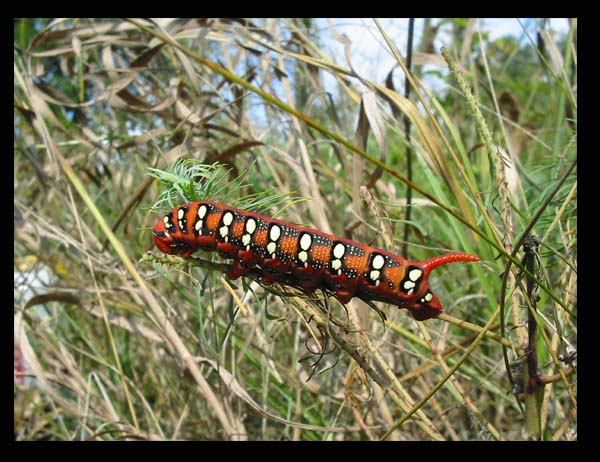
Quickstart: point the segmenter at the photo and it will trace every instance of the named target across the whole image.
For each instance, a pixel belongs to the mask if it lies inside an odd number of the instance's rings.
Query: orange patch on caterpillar
[[[330,246],[322,245],[317,245],[313,244],[311,248],[311,256],[312,260],[322,263],[328,262],[331,254],[331,250]]]
[[[235,238],[240,238],[244,232],[245,224],[245,222],[241,221],[235,221],[232,226],[232,236]]]
[[[387,280],[392,282],[396,286],[398,286],[404,277],[405,273],[405,268],[403,267],[398,266],[394,267],[386,268],[384,272],[385,276]]]
[[[281,252],[286,254],[291,255],[295,254],[298,240],[297,238],[287,236],[283,236],[279,241],[279,248]]]
[[[267,241],[267,236],[268,232],[264,229],[260,229],[255,232],[254,236],[254,242],[259,246],[265,246]]]
[[[220,211],[216,212],[212,212],[208,214],[205,221],[206,221],[206,228],[212,231],[216,230],[219,224],[221,218],[222,212],[223,211]]]
[[[367,253],[365,251],[365,255],[361,256],[355,256],[349,255],[344,258],[344,265],[348,268],[360,272],[364,271],[365,267],[367,263],[368,257]]]

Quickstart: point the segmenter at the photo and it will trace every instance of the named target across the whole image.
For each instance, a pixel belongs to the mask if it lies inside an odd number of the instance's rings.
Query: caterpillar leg
[[[202,248],[207,249],[214,249],[216,244],[216,241],[214,236],[199,236],[195,238],[195,245]]]
[[[190,250],[186,250],[182,251],[181,256],[182,257],[186,259],[190,258],[193,253],[194,253],[195,249],[188,249]]]
[[[264,271],[264,274],[261,282],[266,285],[270,285],[274,283],[282,280],[282,278],[288,269],[290,265],[284,263],[279,259],[268,258],[259,263],[259,264]]]
[[[350,291],[345,289],[336,289],[335,292],[335,296],[341,303],[346,304],[350,302],[350,301],[354,296],[354,291]]]
[[[250,269],[241,264],[238,260],[234,260],[229,270],[226,275],[229,279],[233,280],[237,279],[241,276],[245,275],[249,270]]]
[[[261,279],[261,283],[265,285],[272,285],[277,279],[278,274],[281,272],[281,268],[282,264],[280,260],[274,259],[264,259],[260,264],[264,271]]]
[[[305,267],[290,266],[291,272],[297,280],[299,285],[302,289],[302,290],[308,294],[312,294],[320,285],[323,278],[322,272],[316,270],[309,265]]]
[[[356,288],[356,281],[350,279],[343,274],[339,275],[330,275],[329,278],[333,286],[335,291],[335,295],[338,300],[343,303],[347,303],[355,296]]]
[[[319,287],[320,281],[321,278],[315,279],[317,278],[309,279],[305,279],[301,280],[300,285],[301,286],[303,291],[304,291],[308,294],[310,294],[314,293],[317,288]]]
[[[221,256],[225,258],[232,258],[237,256],[237,247],[231,243],[224,243],[220,242],[216,244],[216,249],[220,256]]]
[[[261,265],[264,269],[272,271],[273,273],[277,273],[279,274],[283,273],[283,272],[285,268],[283,263],[278,259],[274,259],[268,258],[263,261]]]
[[[272,285],[275,281],[275,280],[272,276],[268,274],[264,274],[261,279],[261,284],[268,286]]]
[[[254,253],[250,250],[246,251],[247,250],[240,250],[238,253],[237,258],[242,261],[246,263],[248,263],[252,261],[252,260],[256,260]]]

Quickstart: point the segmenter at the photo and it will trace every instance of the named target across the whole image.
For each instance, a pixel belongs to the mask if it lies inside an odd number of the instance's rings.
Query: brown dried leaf
[[[77,296],[67,293],[56,292],[52,292],[48,293],[34,296],[30,299],[28,301],[25,306],[25,309],[38,305],[42,305],[51,302],[56,301],[61,302],[67,304],[78,304],[81,302]]]
[[[78,107],[81,105],[73,103],[68,96],[56,89],[46,84],[41,82],[37,83],[33,82],[33,87],[37,90],[37,94],[43,98],[46,101],[59,105],[73,108]]]
[[[222,152],[217,155],[218,162],[223,163],[230,163],[236,155],[253,147],[263,145],[261,141],[252,140],[250,141],[246,141],[229,148]]]
[[[150,48],[143,53],[139,56],[130,64],[130,68],[144,68],[158,53],[162,49],[163,43],[158,45]]]
[[[152,105],[148,103],[142,99],[134,95],[127,89],[123,89],[117,93],[119,97],[129,105],[131,109],[135,108],[136,109],[140,109],[146,111],[152,108]]]
[[[439,163],[439,159],[441,159],[441,150],[437,139],[429,125],[414,103],[397,92],[375,83],[374,87],[386,97],[391,103],[395,104],[402,113],[405,113],[417,130],[419,137],[423,144],[424,149],[420,151],[423,155],[424,159],[431,168],[444,177],[444,173]]]
[[[381,155],[382,159],[385,158],[386,150],[385,125],[383,117],[377,104],[377,100],[375,92],[370,90],[363,93],[362,97],[363,107],[371,128],[381,151]]]

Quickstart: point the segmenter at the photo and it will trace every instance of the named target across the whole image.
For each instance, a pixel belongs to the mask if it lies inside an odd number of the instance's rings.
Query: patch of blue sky
[[[373,20],[369,18],[349,18],[325,19],[315,19],[319,45],[326,59],[346,68],[350,67],[344,51],[344,44],[338,39],[341,34],[345,35],[350,41],[349,59],[353,69],[364,79],[383,83],[396,62]],[[247,79],[249,66],[255,66],[256,75],[251,83],[284,102],[288,102],[281,80],[276,76],[273,66],[263,67],[261,63],[264,56],[249,55],[240,61],[230,70]],[[525,30],[533,40],[540,21],[536,19],[493,18],[480,20],[481,29],[491,41],[504,36],[514,36],[520,41],[529,41]],[[253,92],[244,92],[246,108],[255,128],[268,139],[270,127],[281,127],[289,122],[289,118]],[[409,22],[408,18],[382,18],[380,23],[401,54],[405,57]],[[434,94],[440,94],[449,90],[443,78],[448,69],[432,65],[425,65],[423,81]],[[331,94],[334,101],[338,99],[340,89],[338,81],[327,69],[320,72],[324,89]],[[437,53],[443,44],[448,46],[451,39],[451,24],[445,24],[440,29],[434,44]],[[549,20],[548,29],[554,32],[563,34],[568,31],[568,20],[563,18]],[[295,66],[293,59],[285,57],[282,71],[286,73],[293,91]],[[222,85],[216,90],[225,101],[233,101],[237,95],[231,91],[231,85]],[[420,41],[423,31],[424,20],[418,17],[415,21],[415,36],[413,41],[415,48]],[[218,61],[227,67],[223,54],[222,44],[209,43],[210,51],[221,57]],[[279,63],[279,54],[252,44],[252,47],[268,55],[271,63]],[[402,91],[404,83],[401,69],[395,69],[394,74],[394,82],[397,90]],[[239,51],[238,44],[228,44],[230,56],[235,56]],[[132,136],[141,134],[135,124],[128,128],[128,133]],[[351,79],[359,90],[365,89],[358,79]],[[195,106],[200,116],[208,115]],[[441,19],[432,19],[432,24],[437,24]]]
[[[318,19],[318,26],[323,35],[323,43],[332,61],[349,67],[344,50],[344,44],[335,37],[336,33],[340,35],[344,34],[351,40],[350,57],[352,67],[363,78],[382,83],[396,62],[372,19],[366,18],[351,18],[347,19]],[[534,40],[540,19],[493,18],[480,20],[481,33],[487,33],[489,41],[506,36],[512,36],[523,42],[529,42],[528,34]],[[409,18],[386,18],[380,20],[382,27],[404,57],[406,53]],[[569,21],[565,18],[554,18],[549,20],[548,29],[555,34],[567,34]],[[448,46],[450,39],[450,23],[440,27],[434,46],[437,53],[442,45]],[[433,92],[442,91],[445,86],[440,78],[431,75],[424,78],[425,83]],[[327,91],[336,94],[337,80],[326,71],[323,75],[323,83]],[[423,19],[418,17],[415,21],[415,35],[413,41],[413,47],[420,42],[423,31]],[[402,88],[401,71],[394,71],[396,89]],[[426,65],[423,70],[436,69],[444,74],[447,70],[436,66]],[[432,24],[438,23],[440,19],[433,19]]]

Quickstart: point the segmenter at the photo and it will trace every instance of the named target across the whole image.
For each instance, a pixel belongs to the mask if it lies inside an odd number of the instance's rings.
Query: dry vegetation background
[[[391,440],[576,439],[577,254],[576,135],[577,128],[576,19],[565,34],[553,34],[545,20],[537,20],[518,37],[490,38],[477,20],[419,20],[411,51],[395,48],[397,38],[376,21],[365,22],[398,64],[383,82],[371,81],[353,70],[352,37],[340,35],[328,21],[285,19],[74,20],[20,19],[14,21],[15,384],[14,389],[14,431],[16,439],[61,439]],[[387,321],[362,302],[353,300],[346,308],[320,294],[311,298],[281,287],[264,288],[251,279],[228,281],[213,266],[224,263],[212,254],[191,265],[160,256],[152,247],[149,230],[159,216],[153,209],[161,190],[190,175],[180,164],[175,176],[151,177],[149,167],[170,171],[179,159],[196,159],[196,165],[220,165],[227,169],[219,202],[267,191],[280,198],[279,217],[381,247],[419,260],[451,250],[480,255],[482,264],[455,264],[436,271],[431,284],[446,308],[442,318],[417,323],[405,311],[378,303]],[[345,48],[345,59],[333,63],[324,33]],[[243,187],[226,189],[239,174],[245,174]],[[405,75],[411,69],[408,99]],[[427,82],[438,81],[434,93]]]

